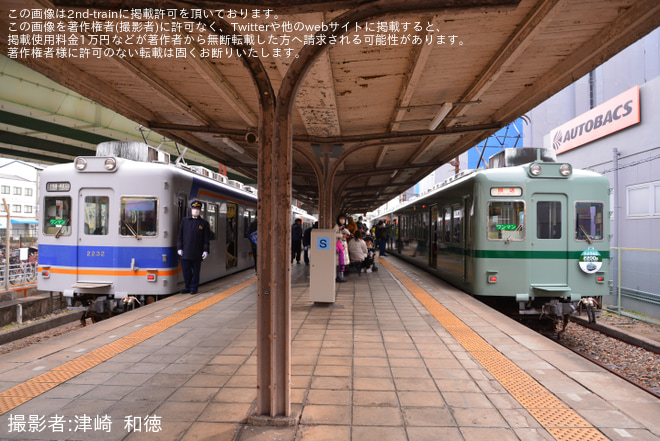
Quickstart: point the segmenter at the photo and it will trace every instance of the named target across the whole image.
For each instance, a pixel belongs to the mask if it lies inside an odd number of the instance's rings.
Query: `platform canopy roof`
[[[447,162],[564,88],[660,25],[660,3],[656,0],[333,0],[237,0],[233,2],[197,1],[81,0],[3,0],[0,6],[0,41],[2,53],[118,113],[251,178],[257,175],[259,100],[244,59],[258,57],[276,93],[287,79],[286,72],[305,45],[324,45],[328,48],[307,62],[309,69],[299,90],[293,111],[293,193],[301,200],[314,204],[318,194],[319,170],[333,178],[341,209],[357,213],[371,210],[409,188],[434,169]],[[21,47],[39,47],[54,46],[54,54],[22,57]],[[53,8],[56,17],[24,18],[25,10]],[[19,23],[44,22],[42,29]]]

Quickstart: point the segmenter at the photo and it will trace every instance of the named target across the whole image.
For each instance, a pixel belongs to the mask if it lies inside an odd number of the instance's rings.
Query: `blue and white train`
[[[42,172],[40,189],[42,209],[39,236],[39,264],[38,289],[63,293],[70,303],[99,297],[118,299],[130,296],[156,297],[178,292],[184,287],[176,247],[179,222],[188,214],[190,200],[198,200],[203,203],[202,216],[210,223],[212,235],[209,257],[202,264],[200,283],[205,282],[252,267],[254,263],[247,231],[257,212],[257,191],[204,168],[170,163],[168,155],[141,143],[110,142],[98,145],[96,157],[77,157],[73,163],[50,166]],[[300,218],[303,213],[296,211],[295,216]]]

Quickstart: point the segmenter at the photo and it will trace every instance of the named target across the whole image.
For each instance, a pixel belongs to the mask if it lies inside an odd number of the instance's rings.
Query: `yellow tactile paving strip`
[[[380,263],[388,269],[447,330],[477,361],[481,363],[497,381],[556,439],[560,441],[606,441],[608,438],[586,421],[540,384],[493,347],[423,289],[388,262],[380,258]]]
[[[10,411],[24,403],[78,375],[96,366],[130,348],[152,337],[174,325],[246,288],[256,282],[256,276],[248,280],[210,297],[194,305],[185,308],[157,322],[152,324],[57,367],[34,378],[0,393],[0,415]]]

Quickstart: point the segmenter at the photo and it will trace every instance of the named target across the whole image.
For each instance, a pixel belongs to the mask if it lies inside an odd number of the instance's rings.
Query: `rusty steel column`
[[[332,228],[334,224],[332,211],[333,203],[333,183],[332,176],[330,172],[329,157],[326,153],[322,159],[323,163],[322,174],[320,178],[319,193],[319,228],[326,229]]]
[[[270,187],[271,199],[271,221],[270,230],[272,235],[270,239],[272,258],[271,264],[270,315],[270,374],[269,409],[271,417],[290,417],[290,354],[291,300],[290,269],[291,217],[292,147],[289,131],[282,130],[283,126],[289,126],[287,117],[283,117],[277,110],[280,105],[276,105],[276,115],[273,125],[271,152],[271,174],[262,181]]]
[[[292,173],[293,117],[295,100],[304,78],[322,51],[328,50],[327,46],[305,45],[291,64],[282,80],[275,104],[274,118],[269,120],[271,98],[264,103],[264,96],[260,95],[260,135],[263,134],[259,161],[259,183],[265,185],[259,185],[259,246],[258,253],[260,274],[258,288],[258,386],[257,417],[269,415],[272,420],[263,423],[280,424],[295,424],[296,418],[291,417],[290,386],[291,340],[290,333],[291,311],[290,258],[290,208]],[[319,31],[319,35],[333,34],[338,36],[353,28],[353,24],[369,18],[397,12],[411,12],[411,2],[404,0],[376,0],[357,7],[335,19],[340,25],[337,30]],[[444,8],[466,8],[495,3],[518,2],[519,0],[419,0],[412,2],[414,11],[440,10]],[[334,180],[324,175],[323,190],[324,205],[320,209],[326,217],[324,223],[327,227],[334,222],[332,214],[327,212],[333,208],[333,185],[327,185]],[[260,80],[268,81],[260,61],[256,81],[261,95],[265,90],[265,85],[260,85]],[[267,328],[269,346],[265,348]],[[267,135],[272,126],[272,136]]]
[[[282,155],[280,145],[274,136],[275,118],[275,95],[269,78],[261,61],[255,57],[241,57],[242,62],[248,70],[255,85],[259,104],[259,124],[258,133],[260,146],[258,156],[258,184],[257,295],[257,405],[254,415],[249,416],[249,421],[254,424],[291,424],[289,396],[290,301],[285,300],[290,296],[290,276],[288,266],[282,265],[288,261],[290,235],[289,226],[291,187],[291,153]],[[235,35],[234,28],[222,19],[215,24],[221,35]],[[286,258],[282,259],[281,250],[285,250]]]
[[[323,178],[323,184],[319,186],[319,228],[324,229],[332,228],[334,221],[332,210],[333,205],[332,202],[332,185]]]

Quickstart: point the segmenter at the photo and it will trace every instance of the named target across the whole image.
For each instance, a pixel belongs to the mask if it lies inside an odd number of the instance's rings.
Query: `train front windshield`
[[[121,197],[121,208],[120,231],[122,236],[157,236],[157,199],[152,197]]]
[[[575,236],[576,240],[603,240],[603,203],[585,202],[578,202],[575,209],[576,215],[576,227]]]
[[[67,196],[47,196],[44,200],[44,212],[43,233],[46,235],[63,235],[67,236],[71,234],[71,197]]]

